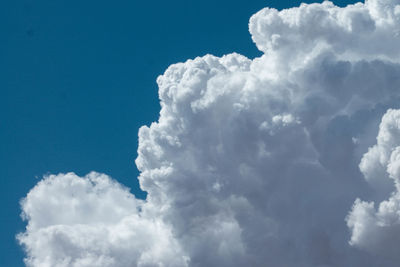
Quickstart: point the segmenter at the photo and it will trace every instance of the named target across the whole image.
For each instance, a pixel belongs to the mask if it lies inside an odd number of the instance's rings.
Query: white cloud
[[[136,163],[141,173],[139,179],[142,188],[149,193],[146,201],[137,200],[120,186],[103,175],[93,174],[80,178],[72,174],[53,176],[42,181],[29,194],[21,205],[28,223],[26,232],[18,237],[27,250],[27,263],[33,266],[308,266],[397,266],[398,257],[394,250],[400,243],[395,234],[397,230],[398,193],[388,196],[399,178],[397,144],[397,111],[391,110],[381,119],[386,110],[400,108],[400,31],[400,1],[372,0],[340,9],[329,2],[307,5],[287,10],[264,9],[251,17],[249,27],[254,41],[264,55],[253,60],[237,54],[231,54],[220,58],[209,55],[170,66],[158,79],[161,108],[159,121],[139,130],[139,156]],[[357,198],[381,203],[377,212],[372,204],[358,200],[353,204]],[[374,144],[379,129],[378,142]]]
[[[186,266],[186,259],[179,245],[172,235],[171,229],[160,220],[154,217],[150,219],[143,207],[142,201],[136,199],[127,190],[104,174],[93,173],[81,178],[72,173],[55,175],[47,177],[36,185],[22,202],[23,216],[29,222],[25,233],[18,235],[18,239],[26,248],[28,256],[25,261],[28,266],[155,266],[165,263],[159,266]]]
[[[376,145],[369,149],[362,159],[360,167],[368,181],[375,179],[374,184],[378,182],[386,183],[391,182],[395,185],[394,193],[388,195],[389,199],[379,203],[377,211],[373,202],[364,202],[359,199],[355,201],[353,208],[347,219],[347,224],[351,228],[352,232],[350,243],[380,256],[399,261],[400,257],[396,249],[400,243],[400,157],[400,110],[389,110],[383,117],[379,128],[379,132]]]

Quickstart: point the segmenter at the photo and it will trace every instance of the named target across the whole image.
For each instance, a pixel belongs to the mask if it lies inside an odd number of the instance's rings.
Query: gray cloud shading
[[[159,120],[139,130],[139,154],[136,163],[141,173],[139,179],[142,189],[149,193],[146,201],[138,200],[124,188],[104,174],[92,173],[82,178],[72,173],[46,177],[33,188],[21,203],[24,218],[28,223],[26,231],[17,236],[27,253],[25,261],[28,266],[307,266],[398,266],[399,258],[396,248],[400,245],[400,162],[400,48],[400,0],[372,0],[341,8],[329,3],[303,5],[299,7],[281,11],[265,8],[251,17],[249,27],[254,43],[265,54],[252,60],[235,53],[221,57],[208,55],[170,66],[158,80],[161,108]]]

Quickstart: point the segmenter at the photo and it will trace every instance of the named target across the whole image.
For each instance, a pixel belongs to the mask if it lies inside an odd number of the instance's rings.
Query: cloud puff
[[[48,176],[36,185],[22,202],[23,216],[29,222],[25,233],[18,235],[18,239],[26,248],[28,255],[24,262],[29,266],[186,266],[186,260],[177,241],[173,238],[171,230],[163,222],[156,218],[149,219],[143,214],[147,213],[142,210],[142,201],[135,199],[128,190],[105,175],[92,172],[83,178],[71,173]]]
[[[396,186],[388,200],[381,201],[376,211],[373,202],[364,202],[359,199],[355,201],[353,208],[347,219],[347,222],[352,231],[351,244],[387,258],[399,261],[400,259],[397,249],[400,242],[400,144],[400,110],[389,110],[383,117],[379,129],[379,133],[377,137],[377,144],[370,148],[367,153],[363,156],[360,167],[368,181],[376,179],[375,184],[379,181],[386,183],[390,182]]]
[[[139,179],[142,189],[149,193],[145,201],[136,200],[128,191],[106,176],[92,173],[83,178],[70,174],[47,177],[38,184],[22,202],[23,216],[28,222],[27,231],[17,237],[27,250],[26,263],[33,266],[397,266],[398,257],[395,249],[400,243],[397,237],[398,177],[398,111],[391,110],[382,118],[388,109],[400,108],[400,31],[400,1],[371,0],[342,8],[337,7],[330,2],[306,5],[282,11],[266,8],[251,17],[249,26],[254,42],[264,54],[252,60],[234,53],[219,58],[209,55],[170,66],[158,80],[161,108],[159,120],[139,130],[139,154],[136,163],[141,173]],[[382,202],[376,212],[373,202]],[[368,199],[371,203],[355,199]]]

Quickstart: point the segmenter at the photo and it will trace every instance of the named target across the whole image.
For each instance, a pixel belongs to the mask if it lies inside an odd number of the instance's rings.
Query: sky
[[[0,219],[1,238],[0,245],[1,254],[0,261],[0,266],[23,266],[23,260],[24,255],[15,236],[20,232],[24,232],[27,221],[23,222],[20,217],[21,210],[19,201],[42,179],[43,175],[74,172],[79,176],[84,176],[92,171],[106,174],[129,188],[131,193],[143,200],[147,194],[140,190],[137,178],[139,174],[134,162],[137,157],[138,139],[138,130],[143,125],[150,126],[152,122],[159,120],[159,114],[160,108],[158,90],[169,90],[173,96],[175,92],[168,85],[174,75],[165,74],[165,79],[159,80],[159,88],[156,83],[156,79],[172,64],[205,55],[210,54],[220,57],[227,54],[235,52],[252,59],[261,56],[267,49],[268,44],[263,44],[265,36],[255,27],[251,36],[248,27],[248,23],[251,16],[263,8],[268,6],[280,9],[298,6],[301,1],[217,1],[210,1],[161,1],[155,2],[135,1],[120,1],[111,3],[107,1],[86,2],[70,1],[10,1],[2,4],[0,20],[1,37],[0,48],[1,59],[0,64],[1,73],[0,78],[0,137],[2,141],[0,152],[1,202],[3,214]],[[192,105],[199,110],[210,110],[201,118],[185,117],[185,112],[179,109],[180,101],[178,96],[171,101],[169,94],[160,92],[161,97],[166,107],[177,101],[178,113],[169,114],[170,110],[167,107],[164,116],[169,119],[186,118],[186,123],[198,125],[198,130],[189,131],[181,134],[184,136],[201,140],[200,144],[179,140],[188,148],[185,154],[200,166],[191,168],[180,166],[180,171],[176,173],[176,177],[184,177],[179,181],[171,181],[172,189],[160,182],[159,187],[165,189],[161,193],[151,186],[151,182],[155,174],[147,174],[153,169],[162,169],[145,151],[147,145],[154,147],[160,146],[167,156],[160,158],[166,160],[174,156],[176,152],[157,139],[158,135],[162,136],[164,132],[170,131],[168,127],[161,129],[151,126],[152,134],[142,131],[142,155],[137,162],[142,171],[144,188],[149,192],[154,192],[152,205],[156,206],[166,200],[161,197],[164,193],[168,194],[172,193],[183,194],[178,189],[185,191],[190,190],[191,186],[187,185],[184,178],[186,172],[190,177],[199,168],[197,173],[212,164],[189,148],[195,148],[208,156],[207,151],[201,151],[202,145],[211,145],[217,147],[212,135],[207,135],[206,129],[215,129],[221,121],[209,124],[203,121],[209,116],[219,118],[217,114],[224,114],[229,117],[233,110],[224,107],[225,102],[221,102],[219,108],[210,108],[208,103],[213,101],[213,90],[211,85],[209,100],[199,101]],[[359,150],[354,152],[357,162],[348,167],[344,162],[341,167],[329,165],[343,158],[340,152],[341,146],[331,154],[323,155],[318,159],[326,170],[341,169],[346,173],[340,175],[346,177],[354,172],[353,167],[358,165],[361,159],[360,171],[373,186],[384,188],[372,197],[377,202],[387,199],[392,188],[390,184],[375,181],[370,166],[375,166],[374,155],[373,151],[380,151],[384,158],[395,158],[395,154],[391,156],[389,152],[381,152],[397,142],[385,139],[385,125],[391,125],[391,118],[396,118],[396,111],[390,112],[383,117],[383,109],[396,107],[390,104],[388,100],[379,100],[381,95],[390,94],[385,92],[376,93],[369,91],[365,93],[373,96],[376,101],[376,106],[365,108],[372,100],[355,102],[354,106],[360,106],[359,110],[349,111],[345,108],[332,105],[332,110],[338,110],[347,114],[354,112],[350,117],[359,121],[371,122],[363,126],[362,134],[354,137],[355,142],[361,143]],[[162,218],[160,223],[168,224],[165,228],[159,229],[158,223],[153,226],[151,220],[142,222],[146,225],[150,225],[149,236],[144,235],[143,239],[148,241],[151,247],[151,240],[159,238],[151,236],[151,232],[155,229],[160,231],[166,242],[177,249],[168,252],[159,259],[164,261],[171,258],[178,259],[175,255],[182,255],[182,262],[175,262],[175,266],[183,265],[187,256],[197,263],[205,254],[209,264],[218,262],[219,266],[230,265],[229,260],[219,262],[221,258],[233,260],[237,262],[246,261],[245,258],[232,259],[229,253],[225,251],[224,258],[220,255],[211,255],[208,250],[197,248],[193,240],[197,232],[191,229],[185,232],[176,225],[186,224],[185,216],[192,216],[193,210],[180,208],[187,199],[183,198],[173,202],[175,208],[169,214],[157,215],[149,207],[147,212],[156,218]],[[364,77],[365,73],[377,74],[380,70],[390,78],[398,75],[397,65],[382,62],[372,66],[362,66],[362,60],[369,60],[364,52],[374,49],[365,44],[365,40],[371,42],[376,39],[361,39],[357,48],[357,39],[347,39],[341,35],[341,31],[334,27],[320,30],[328,33],[316,37],[305,30],[308,24],[302,28],[296,29],[312,40],[320,38],[327,38],[331,43],[334,38],[339,40],[330,53],[334,55],[339,54],[348,47],[351,62],[354,75],[347,79],[353,83],[348,88],[358,87],[353,84],[362,83],[354,77]],[[298,109],[287,109],[283,114],[273,114],[273,111],[264,112],[261,104],[250,111],[245,117],[247,121],[264,116],[272,116],[272,127],[266,123],[260,128],[270,132],[273,136],[275,131],[280,131],[286,127],[299,127],[301,121],[310,132],[315,134],[314,146],[318,149],[324,150],[333,149],[325,139],[336,140],[337,136],[359,132],[350,129],[348,133],[329,131],[331,136],[326,133],[320,136],[317,129],[324,129],[323,123],[315,124],[308,124],[303,120],[310,117],[301,105]],[[316,56],[316,62],[304,67],[303,75],[296,74],[283,82],[279,80],[272,86],[291,83],[298,83],[300,88],[305,85],[318,87],[331,88],[341,87],[334,80],[340,80],[343,71],[350,67],[344,61],[337,64],[336,59],[320,59]],[[367,221],[374,221],[371,218],[385,218],[384,210],[380,213],[375,214],[364,198],[371,195],[368,189],[356,193],[362,200],[355,202],[353,212],[349,214],[348,226],[355,231],[351,238],[352,243],[372,252],[381,246],[381,239],[372,244],[363,241],[365,237],[361,229],[355,229],[362,218],[358,214],[365,216]],[[294,33],[277,23],[270,26],[282,35],[295,36],[288,41],[295,44],[288,51],[283,48],[277,52],[276,57],[280,58],[280,64],[290,60],[297,47],[300,51],[298,57],[301,58],[302,45],[307,48],[307,42],[300,38]],[[252,148],[252,144],[245,142],[249,137],[256,138],[247,132],[240,132],[233,126],[226,132],[232,132],[231,146],[236,148],[226,152],[225,156],[233,154],[251,156],[248,151]],[[272,208],[265,217],[263,212],[255,213],[260,220],[274,221],[289,225],[288,215]],[[249,205],[257,211],[257,199],[262,197],[257,192],[257,180],[246,189],[251,193],[243,193],[242,197],[248,199],[250,204],[242,203],[235,199],[237,205]],[[299,242],[304,241],[324,244],[324,235],[316,235],[314,239],[301,238],[297,241],[290,240],[285,243],[270,247],[279,256],[283,247],[297,246]],[[196,62],[189,66],[178,68],[201,69],[204,64],[219,71],[219,64],[224,65],[232,74],[238,71],[229,69],[232,63],[214,63],[215,59],[205,59],[205,62]],[[224,174],[234,176],[229,170],[229,165],[248,161],[239,157],[223,163],[220,168],[204,175],[206,177]],[[338,116],[327,120],[328,129],[335,129],[336,125],[341,125],[339,129],[352,124],[352,119],[346,120]],[[113,215],[117,218],[124,218],[139,206],[147,206],[138,200],[138,204],[127,201],[123,206],[130,212]],[[226,224],[231,227],[232,231],[237,227],[245,229],[248,224],[243,218],[234,220],[229,215],[231,220],[226,219]],[[120,203],[118,198],[121,188],[104,179],[96,183],[116,191],[113,201]],[[35,213],[26,207],[25,212],[31,215],[32,233],[48,225],[35,221]],[[381,131],[376,127],[370,132],[368,126],[376,126],[376,120],[368,119],[375,116],[367,116],[364,110],[372,110],[382,123]],[[303,160],[314,157],[307,147],[299,147],[296,155]],[[368,27],[368,20],[355,16],[354,21],[360,24],[353,24],[356,32]],[[50,184],[50,189],[38,187],[37,193],[46,192],[45,196],[50,196],[57,191],[60,197],[70,186],[64,185],[66,190],[61,192],[52,189]],[[196,79],[209,79],[202,76],[179,86],[193,90],[197,90]],[[235,64],[244,70],[249,63],[244,58],[232,58],[225,61],[240,62]],[[293,172],[299,172],[304,171],[304,176],[311,175],[315,172],[322,172],[319,168],[311,171],[304,166],[298,169],[294,167]],[[225,187],[239,195],[240,182]],[[263,74],[262,67],[255,66],[255,76],[271,77]],[[224,76],[224,82],[214,78],[216,84],[215,88],[222,88],[222,84],[231,79]],[[319,255],[313,255],[315,262],[327,260],[322,251]],[[249,241],[247,239],[241,243],[256,247],[257,242],[263,243],[263,240]],[[270,163],[269,168],[262,172],[274,172],[279,163]],[[245,165],[241,165],[240,172],[247,173],[256,171]],[[276,192],[282,192],[290,194],[297,194],[299,192],[285,191],[283,185],[279,185]],[[389,57],[393,55],[391,48],[382,47],[383,54]],[[240,207],[234,207],[230,201],[229,208],[235,211],[236,216],[245,216],[245,213],[238,215]],[[232,117],[232,125],[241,125],[243,118]],[[270,153],[277,153],[276,158],[287,157],[285,150],[280,152],[274,150]],[[172,227],[174,233],[181,236],[177,241],[172,237],[168,227]],[[334,1],[335,5],[343,6],[354,2],[344,1]],[[382,137],[382,143],[371,143],[379,133]],[[304,136],[289,136],[287,140],[304,140]],[[101,215],[105,210],[100,209],[99,214],[92,216],[99,220],[104,219]],[[352,205],[346,208],[348,202],[338,204],[348,211],[352,210]],[[380,237],[380,232],[371,226],[367,225],[375,235]],[[182,244],[187,245],[192,251],[181,251]],[[213,184],[213,188],[218,188],[225,186],[222,182]],[[332,181],[332,194],[336,192],[334,188],[341,186]],[[339,92],[340,98],[349,99],[345,92]],[[320,74],[315,70],[325,68],[328,72]],[[288,141],[284,139],[279,141],[270,139],[264,143]],[[246,146],[237,146],[237,140],[242,140]],[[87,179],[97,181],[98,177],[94,174]],[[240,255],[240,246],[231,250]],[[372,52],[372,60],[382,59],[382,55],[377,55],[375,59]],[[302,236],[300,227],[293,235]],[[359,186],[358,181],[348,182],[355,187]],[[67,176],[67,180],[75,181],[76,176]],[[320,107],[316,112],[330,114],[331,110],[322,112]],[[390,252],[375,252],[381,255],[394,254]],[[389,174],[392,178],[396,176],[395,169]],[[84,184],[88,191],[92,190],[90,184]],[[226,95],[233,95],[232,90],[228,88]],[[175,215],[180,220],[176,221],[169,219]],[[188,166],[197,165],[192,162],[184,162]],[[332,247],[336,246],[340,241],[332,241]],[[315,214],[319,214],[319,207],[314,207]],[[260,261],[274,261],[277,259],[260,259]],[[344,199],[354,197],[349,192]],[[71,200],[65,194],[65,204]],[[314,196],[312,193],[309,202],[313,203]],[[357,258],[354,254],[343,258]],[[194,186],[201,186],[195,183],[199,179],[193,179]],[[232,79],[232,88],[238,87]],[[41,256],[32,252],[39,261]],[[251,38],[252,36],[260,50],[256,47]],[[296,47],[296,37],[301,41]],[[273,198],[270,203],[274,203],[279,198]],[[29,244],[29,237],[22,242]],[[364,155],[370,146],[372,151]],[[308,259],[300,259],[305,265]],[[203,233],[202,237],[206,238],[209,233]],[[293,255],[294,259],[298,260],[299,255]],[[321,188],[325,188],[323,184],[316,184]],[[222,215],[218,212],[214,212],[217,217]],[[249,239],[255,233],[249,232]],[[322,81],[315,77],[325,77]],[[180,162],[172,162],[175,167]],[[330,208],[329,200],[324,199]],[[125,192],[128,200],[131,196]],[[37,205],[39,211],[42,202]],[[395,244],[398,240],[389,240]],[[339,254],[343,252],[331,249]],[[310,53],[306,48],[303,53]],[[367,214],[374,214],[370,219]],[[255,81],[254,84],[266,82]],[[231,237],[240,239],[239,235]],[[385,35],[381,33],[378,39]],[[202,191],[198,192],[192,191],[201,195]],[[271,107],[276,104],[268,103]],[[313,79],[314,83],[306,79]],[[396,166],[394,162],[389,166]],[[240,243],[235,239],[233,243]],[[388,0],[387,3],[396,3]],[[367,187],[364,183],[361,188]],[[227,207],[222,205],[221,210]],[[375,18],[381,16],[374,14]],[[65,223],[59,218],[61,224]],[[370,8],[375,11],[375,6]],[[328,174],[326,179],[331,179]],[[261,28],[264,22],[260,22]],[[260,65],[268,65],[261,62]],[[260,199],[261,203],[266,199]],[[344,222],[345,218],[339,218]],[[254,226],[256,230],[260,226]],[[38,216],[44,215],[39,212]],[[382,84],[377,83],[377,87]]]

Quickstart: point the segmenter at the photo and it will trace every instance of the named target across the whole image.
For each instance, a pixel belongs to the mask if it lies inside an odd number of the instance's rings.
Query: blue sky
[[[138,172],[134,164],[137,146],[137,132],[139,127],[157,120],[159,108],[157,90],[155,80],[170,64],[209,53],[219,56],[236,51],[251,58],[260,55],[252,41],[247,27],[250,16],[265,6],[284,8],[298,5],[301,1],[235,1],[229,0],[177,1],[42,1],[24,0],[20,1],[3,1],[0,10],[0,136],[1,143],[0,156],[0,202],[2,206],[0,248],[0,266],[22,266],[22,253],[15,240],[15,234],[23,230],[24,224],[20,219],[19,201],[38,181],[43,174],[73,171],[81,176],[93,170],[106,173],[131,188],[131,192],[142,198],[146,195],[139,190],[137,180]],[[333,1],[340,6],[354,1]]]

